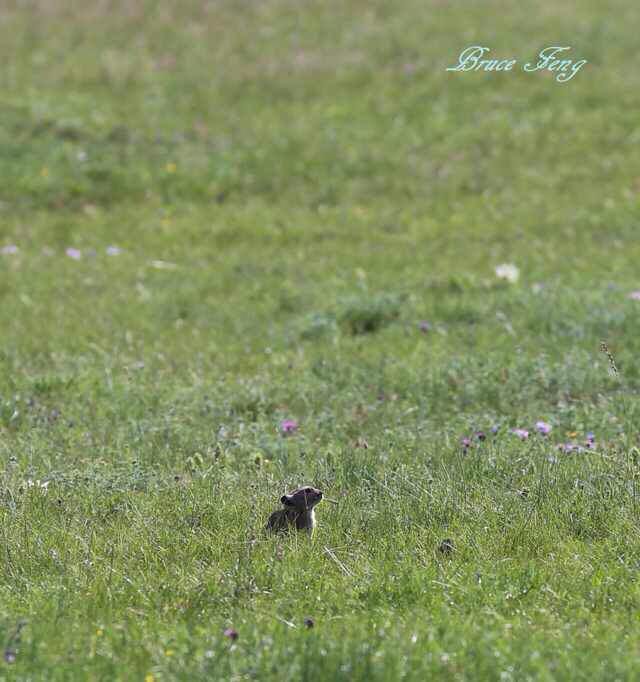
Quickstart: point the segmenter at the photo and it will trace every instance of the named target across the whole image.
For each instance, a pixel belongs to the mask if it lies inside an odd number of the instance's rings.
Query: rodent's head
[[[323,495],[322,491],[310,486],[305,486],[297,489],[286,495],[283,495],[281,499],[282,504],[286,506],[302,510],[309,510],[311,509],[322,500]]]

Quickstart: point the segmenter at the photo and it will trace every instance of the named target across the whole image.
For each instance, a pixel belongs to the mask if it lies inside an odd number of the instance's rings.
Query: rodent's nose
[[[323,497],[323,493],[322,491],[318,491],[318,497],[321,498]]]

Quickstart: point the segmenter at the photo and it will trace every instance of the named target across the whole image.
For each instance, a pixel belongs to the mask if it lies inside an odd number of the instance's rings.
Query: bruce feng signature
[[[570,59],[561,59],[556,56],[572,48],[568,47],[550,46],[541,50],[538,56],[538,61],[528,63],[523,66],[524,71],[530,72],[535,71],[545,71],[556,72],[556,81],[563,82],[571,80],[582,67],[588,62],[584,59],[574,61]],[[485,53],[489,52],[490,48],[479,46],[470,46],[461,52],[456,66],[448,67],[446,71],[511,71],[516,63],[517,59],[483,59]]]

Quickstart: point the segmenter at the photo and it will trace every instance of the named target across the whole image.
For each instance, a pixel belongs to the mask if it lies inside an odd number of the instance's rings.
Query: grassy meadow
[[[633,0],[512,2],[221,0],[5,1],[0,11],[0,680],[344,680],[631,680],[640,678],[640,400],[640,238],[640,76]],[[263,525],[283,493],[307,482],[325,491],[314,536],[267,537]],[[552,73],[521,69],[550,45],[572,46],[568,58],[589,60],[572,80],[559,84]],[[491,57],[519,60],[512,72],[448,72],[464,47],[491,46]],[[496,267],[514,264],[520,277],[498,277]],[[284,419],[298,426],[284,434]]]

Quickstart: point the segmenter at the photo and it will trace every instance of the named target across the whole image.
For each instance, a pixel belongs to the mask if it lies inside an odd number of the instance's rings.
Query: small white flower
[[[519,269],[513,264],[501,264],[495,267],[495,273],[498,278],[505,280],[511,283],[517,282],[519,278]]]

